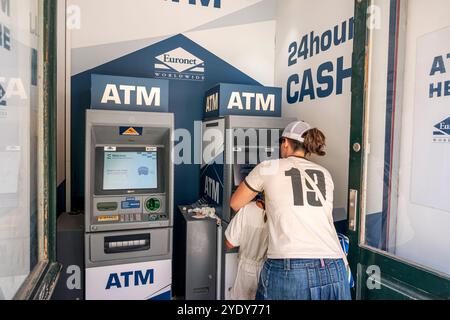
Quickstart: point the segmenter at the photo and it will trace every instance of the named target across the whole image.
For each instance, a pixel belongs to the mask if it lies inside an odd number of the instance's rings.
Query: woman
[[[236,212],[247,204],[260,192],[265,192],[269,234],[268,258],[261,273],[256,300],[347,300],[351,299],[346,269],[347,262],[335,230],[332,216],[334,185],[330,173],[324,168],[306,159],[311,153],[324,157],[325,137],[320,130],[312,128],[305,122],[296,122],[289,125],[285,130],[280,141],[280,153],[282,159],[263,162],[254,169],[239,187],[231,199],[231,206]]]

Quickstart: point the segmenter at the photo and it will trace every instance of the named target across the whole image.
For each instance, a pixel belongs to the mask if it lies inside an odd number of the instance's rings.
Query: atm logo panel
[[[155,77],[160,78],[176,80],[201,81],[205,81],[205,62],[201,59],[181,47],[175,49],[160,55],[156,57],[155,68]]]
[[[161,260],[149,262],[92,268],[86,268],[86,300],[143,300],[162,299],[171,300],[172,272],[172,260]]]
[[[125,77],[91,74],[91,109],[108,110],[137,111],[150,112],[168,112],[169,108],[169,85],[168,81],[157,79],[143,78]]]

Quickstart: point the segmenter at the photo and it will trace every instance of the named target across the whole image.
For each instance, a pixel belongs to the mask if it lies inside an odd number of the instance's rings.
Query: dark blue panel
[[[343,221],[338,221],[334,223],[336,231],[341,234],[347,235],[347,232],[348,220],[341,220]]]
[[[64,180],[57,188],[57,215],[59,218],[59,215],[65,212],[66,204],[66,197],[65,199],[66,191],[66,180]]]
[[[164,293],[154,297],[148,300],[159,301],[167,301],[172,299],[172,296],[170,291]]]
[[[149,78],[154,77],[154,66],[157,62],[156,57],[180,47],[204,61],[205,67],[205,81],[191,81],[169,80],[169,112],[175,113],[175,127],[189,130],[193,136],[195,121],[202,121],[203,117],[205,92],[218,83],[231,83],[247,85],[261,85],[261,84],[181,34],[180,34],[105,64],[72,77],[72,180],[72,197],[74,209],[84,209],[84,182],[85,112],[90,106],[91,74],[97,74]],[[194,164],[184,164],[175,167],[175,209],[177,205],[193,203],[198,199],[200,187],[200,165]],[[193,139],[201,139],[201,137],[193,137]]]
[[[371,247],[379,249],[383,249],[384,244],[385,240],[385,237],[383,233],[383,215],[380,211],[380,213],[370,214],[366,216],[366,244]]]
[[[390,0],[390,20],[389,39],[387,81],[386,113],[385,142],[385,155],[384,178],[382,225],[381,245],[380,249],[387,250],[390,207],[391,184],[392,172],[392,163],[393,157],[392,150],[395,120],[396,94],[397,66],[398,38],[398,10],[399,0]]]

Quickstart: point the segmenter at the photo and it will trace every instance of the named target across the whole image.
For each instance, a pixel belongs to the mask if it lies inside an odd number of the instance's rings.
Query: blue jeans
[[[257,300],[351,300],[350,290],[345,265],[342,259],[337,260],[331,259],[318,260],[300,259],[273,260],[269,259],[266,262],[261,272],[256,299]]]

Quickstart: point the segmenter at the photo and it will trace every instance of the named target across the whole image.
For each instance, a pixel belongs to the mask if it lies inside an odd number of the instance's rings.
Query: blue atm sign
[[[112,288],[123,288],[121,287],[127,288],[131,286],[142,286],[149,285],[154,283],[154,271],[155,270],[151,269],[144,272],[139,270],[135,271],[116,273],[111,273],[108,278],[106,286],[106,290],[110,290]]]
[[[110,76],[100,75],[92,75],[91,80],[91,108],[95,109],[110,110],[136,111],[153,112],[168,112],[169,106],[169,84],[167,80]]]
[[[205,118],[210,118],[221,117],[229,115],[252,116],[281,117],[281,104],[282,88],[243,85],[225,84],[221,84],[208,91],[205,100]]]

